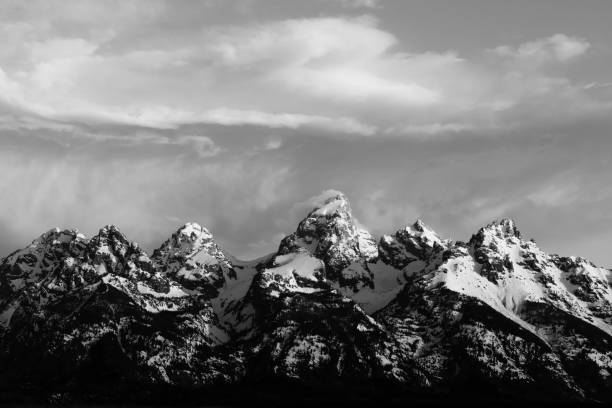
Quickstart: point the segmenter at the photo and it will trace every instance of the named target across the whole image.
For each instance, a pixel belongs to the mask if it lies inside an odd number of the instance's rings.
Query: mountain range
[[[208,230],[196,223],[185,224],[150,255],[112,226],[105,226],[90,240],[75,230],[52,229],[0,261],[0,402],[181,402],[214,403],[254,401],[402,402],[407,401],[612,401],[612,272],[579,257],[567,257],[544,253],[533,240],[524,240],[512,219],[501,219],[481,228],[466,242],[443,239],[420,220],[390,234],[375,238],[354,219],[348,199],[339,192],[320,199],[292,233],[281,240],[277,251],[252,261],[240,261],[222,249]]]

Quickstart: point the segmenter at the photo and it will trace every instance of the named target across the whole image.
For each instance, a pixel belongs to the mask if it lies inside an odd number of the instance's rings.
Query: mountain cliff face
[[[523,240],[514,222],[506,219],[484,226],[466,242],[444,240],[421,221],[376,239],[357,223],[345,196],[336,192],[315,204],[293,233],[281,240],[278,251],[251,262],[238,261],[220,248],[209,231],[194,222],[183,226],[149,256],[113,226],[104,227],[89,240],[75,230],[51,230],[0,261],[0,395],[9,401],[34,394],[46,401],[150,401],[171,390],[199,402],[210,402],[216,390],[240,390],[241,395],[294,395],[316,393],[323,398],[393,398],[397,400],[442,400],[446,399],[612,401],[612,273],[581,258],[545,254],[534,242]]]

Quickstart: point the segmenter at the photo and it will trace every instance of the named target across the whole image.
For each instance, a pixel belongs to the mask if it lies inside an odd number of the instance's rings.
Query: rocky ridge
[[[274,253],[250,262],[239,261],[223,251],[206,228],[194,223],[185,224],[149,256],[113,226],[106,226],[89,240],[75,230],[51,230],[0,261],[0,382],[3,392],[28,389],[45,398],[62,398],[72,401],[99,401],[113,396],[145,401],[159,389],[181,389],[200,402],[208,400],[198,392],[226,387],[269,389],[280,382],[299,390],[316,389],[328,392],[367,384],[374,396],[381,389],[394,398],[437,400],[454,398],[612,401],[612,272],[581,258],[545,254],[533,241],[524,241],[513,220],[503,219],[481,228],[468,242],[444,240],[421,221],[376,239],[355,220],[345,195],[335,192],[322,198]]]

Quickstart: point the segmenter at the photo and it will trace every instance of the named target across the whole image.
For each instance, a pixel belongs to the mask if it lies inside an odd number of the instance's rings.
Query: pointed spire
[[[509,218],[503,218],[499,220],[495,220],[484,227],[480,228],[477,233],[472,236],[469,242],[469,244],[475,247],[486,246],[491,245],[495,238],[500,239],[521,239],[521,234],[513,220]]]
[[[426,224],[419,218],[414,222],[413,227],[415,229],[422,232],[426,228],[427,228]]]
[[[397,235],[408,235],[425,243],[429,246],[433,246],[434,243],[442,244],[442,240],[434,230],[424,223],[421,219],[417,219],[412,225],[407,227],[402,231],[398,231]]]
[[[109,224],[104,226],[99,230],[98,234],[91,238],[90,243],[94,245],[108,244],[112,244],[113,247],[117,245],[130,245],[137,246],[137,243],[131,243],[123,233],[114,225]]]
[[[57,227],[55,227],[42,234],[37,238],[33,241],[31,245],[66,243],[70,242],[76,239],[85,240],[85,236],[83,234],[79,233],[77,229],[65,229],[63,230]]]
[[[92,237],[92,241],[98,241],[102,239],[109,240],[124,242],[128,241],[125,235],[121,232],[117,226],[110,224],[108,224],[99,229],[98,234]]]
[[[397,267],[405,267],[411,260],[418,259],[426,259],[434,252],[447,248],[450,241],[444,241],[430,228],[419,218],[413,224],[397,231],[391,235],[386,235],[382,237],[379,244],[381,257],[387,263],[395,265]]]
[[[205,244],[213,240],[213,236],[208,229],[195,222],[188,222],[179,228],[176,232],[172,234],[171,238],[162,245],[162,247],[173,247],[179,250],[179,252],[186,255],[200,249]]]
[[[153,258],[160,260],[163,258],[173,257],[188,258],[202,250],[216,253],[222,251],[217,246],[214,241],[212,233],[206,228],[195,222],[188,222],[176,230],[170,238],[165,241],[160,247],[153,252]]]
[[[342,270],[354,262],[361,263],[374,259],[377,255],[377,248],[369,233],[360,227],[352,215],[349,202],[344,194],[335,190],[328,190],[306,202],[312,209],[306,217],[299,223],[295,233],[286,236],[279,245],[278,255],[284,255],[306,250],[313,256],[323,261],[326,267],[326,278],[340,283],[341,285],[348,284],[341,274]],[[371,278],[366,270],[365,275],[359,281],[367,285],[371,284]]]
[[[314,207],[309,214],[309,218],[313,216],[318,217],[322,216],[329,217],[336,215],[346,214],[351,215],[351,209],[349,201],[343,193],[335,190],[328,190],[323,193],[313,201]]]
[[[212,239],[212,235],[208,229],[195,222],[188,222],[178,229],[175,235],[179,236],[186,237],[193,241],[200,239]]]
[[[353,218],[349,201],[343,193],[335,190],[326,190],[318,196],[310,199],[308,203],[312,204],[313,208],[309,213],[298,225],[296,232],[297,236],[306,239],[307,242],[321,237],[330,235],[353,236],[357,236],[357,227]]]
[[[521,238],[521,234],[516,225],[515,221],[509,218],[503,218],[500,220],[496,220],[486,226],[485,229],[493,230],[498,235],[506,238],[511,237]]]

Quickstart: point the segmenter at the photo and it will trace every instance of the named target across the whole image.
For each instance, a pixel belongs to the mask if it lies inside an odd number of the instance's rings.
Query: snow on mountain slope
[[[607,324],[612,324],[612,289],[611,285],[612,279],[612,271],[602,268],[597,267],[592,263],[585,259],[580,257],[560,257],[557,255],[553,255],[548,259],[561,271],[559,280],[566,288],[571,293],[584,303],[585,306],[592,312],[594,316],[604,319]]]
[[[349,377],[358,373],[369,378],[393,378],[393,349],[384,345],[393,343],[379,324],[371,318],[361,306],[380,308],[400,289],[401,283],[394,279],[400,272],[377,261],[378,247],[371,235],[357,224],[352,216],[349,203],[343,195],[339,193],[329,196],[317,203],[304,220],[299,223],[296,232],[283,239],[277,252],[253,265],[256,271],[251,284],[243,299],[233,304],[231,308],[235,337],[249,346],[246,359],[262,363],[253,363],[258,377],[278,376],[282,378],[326,378]],[[374,287],[379,287],[379,293],[369,292]],[[375,276],[369,266],[379,274]]]
[[[392,235],[384,235],[381,239],[379,245],[380,258],[386,263],[400,269],[417,260],[426,260],[440,250],[446,248],[450,245],[450,241],[444,241],[430,228],[424,224],[421,220],[417,220],[413,225],[404,228],[396,232]]]
[[[415,272],[420,272],[433,257],[449,246],[450,242],[441,240],[435,232],[418,219],[414,224],[397,231],[392,235],[385,235],[379,240],[376,251],[377,257],[372,256],[363,264],[354,263],[348,266],[342,273],[347,274],[351,273],[353,269],[365,268],[372,276],[372,285],[362,287],[357,290],[336,285],[339,291],[356,302],[368,313],[373,313],[382,308],[392,300],[400,291],[406,282],[406,278]]]
[[[383,238],[380,254],[395,254],[395,265],[402,266],[407,282],[402,292],[375,316],[394,332],[397,339],[407,345],[406,351],[426,372],[435,377],[441,371],[447,370],[459,356],[463,364],[474,365],[494,382],[516,381],[506,375],[512,371],[518,383],[537,382],[545,372],[558,378],[563,377],[564,388],[557,392],[583,396],[595,387],[600,394],[612,375],[612,337],[610,333],[610,294],[609,271],[597,267],[582,259],[550,256],[541,251],[533,241],[523,241],[514,221],[503,219],[480,229],[467,244],[458,242],[440,246],[435,250],[424,250],[423,245],[415,245],[407,239],[409,250],[398,244],[398,239]],[[507,342],[516,335],[529,343]],[[467,355],[457,350],[472,350]],[[490,352],[497,355],[492,361]],[[544,362],[539,356],[547,356]]]
[[[428,237],[420,241],[415,239],[414,231],[424,228],[403,229],[393,237],[386,236],[381,239],[381,258],[397,267],[401,267],[405,278],[413,276],[421,282],[425,282],[425,287],[432,289],[442,285],[447,289],[466,296],[480,300],[498,312],[535,334],[537,329],[520,317],[525,303],[546,303],[585,321],[612,335],[609,321],[612,302],[610,285],[607,279],[608,271],[597,268],[584,262],[572,262],[569,258],[550,257],[539,249],[534,242],[521,240],[520,234],[513,221],[505,219],[482,228],[473,236],[468,244],[443,242],[435,235],[429,232],[419,236]],[[587,289],[583,289],[571,282],[585,282]],[[584,295],[582,299],[577,295],[585,294],[588,289],[589,295]],[[562,265],[566,271],[559,268],[556,264]]]
[[[158,272],[146,253],[139,248],[137,244],[129,241],[113,226],[106,226],[88,241],[75,230],[51,230],[32,242],[29,246],[12,254],[4,260],[0,266],[2,286],[6,301],[10,301],[13,307],[25,300],[33,301],[40,308],[57,301],[64,295],[92,289],[101,284],[111,286],[129,295],[135,302],[151,312],[157,312],[165,310],[180,310],[182,300],[187,294],[182,287],[170,281]]]
[[[355,289],[372,285],[372,275],[367,269],[354,267],[350,271],[344,272],[347,267],[355,263],[364,266],[367,261],[375,259],[377,252],[372,238],[365,230],[359,229],[352,215],[350,205],[345,196],[340,193],[326,199],[311,211],[298,225],[296,232],[284,238],[280,245],[278,255],[284,255],[302,250],[308,251],[311,255],[323,261],[325,268],[325,279],[334,282],[344,287],[351,287]]]
[[[314,207],[298,225],[296,232],[284,238],[281,242],[275,264],[262,272],[267,281],[273,281],[280,285],[282,290],[290,290],[300,292],[311,292],[319,290],[326,285],[358,303],[368,313],[378,310],[391,300],[399,291],[403,283],[400,271],[392,265],[382,262],[379,258],[380,244],[353,217],[349,202],[342,193],[336,192],[317,202],[313,202]]]
[[[300,293],[312,293],[321,290],[311,286],[313,286],[324,281],[323,275],[324,265],[320,259],[314,257],[304,250],[298,250],[297,252],[284,255],[278,255],[273,260],[273,264],[261,272],[261,283],[267,288],[271,288],[270,295],[277,297],[281,294],[279,293],[288,291]]]
[[[547,255],[532,241],[523,241],[513,221],[505,219],[481,229],[469,242],[477,263],[475,271],[495,285],[496,291],[488,290],[488,294],[494,292],[505,308],[519,315],[525,302],[546,302],[587,322],[612,335],[609,310],[612,305],[612,295],[606,271],[584,262],[577,262]],[[592,296],[580,296],[584,290],[573,285],[572,281],[577,282],[585,282]],[[565,271],[556,265],[565,267]]]
[[[162,384],[188,387],[283,379],[314,384],[382,383],[424,395],[487,390],[507,396],[519,392],[539,398],[612,400],[612,273],[581,258],[545,254],[534,242],[523,240],[514,222],[503,218],[482,228],[466,243],[444,240],[421,221],[375,240],[352,216],[350,204],[342,193],[332,192],[317,201],[293,233],[283,239],[276,252],[252,261],[240,261],[223,252],[208,230],[195,223],[184,224],[149,257],[136,243],[130,241],[114,226],[103,227],[90,241],[75,230],[52,230],[0,261],[0,384],[36,383],[42,377],[60,384],[82,384],[98,377],[150,386]],[[79,373],[94,373],[90,379]]]
[[[0,294],[7,295],[39,281],[45,278],[50,269],[56,269],[62,262],[69,268],[74,261],[74,257],[78,257],[84,252],[86,243],[85,237],[76,230],[61,230],[57,228],[44,233],[25,248],[14,252],[5,258],[0,265],[2,272],[0,276]]]
[[[154,252],[152,258],[155,263],[160,266],[160,270],[190,289],[197,289],[204,292],[212,298],[217,296],[220,289],[228,279],[236,277],[230,260],[215,242],[211,233],[205,228],[196,223],[187,223],[177,231]]]
[[[188,371],[191,382],[206,381],[237,375],[236,367],[217,373],[203,370],[201,365],[214,356],[214,347],[227,342],[230,338],[219,322],[211,304],[202,293],[186,287],[163,272],[136,244],[130,241],[113,226],[106,226],[88,241],[75,231],[51,230],[22,251],[16,252],[1,262],[0,275],[7,295],[2,297],[0,341],[0,378],[12,381],[28,380],[34,371],[60,382],[68,381],[63,375],[76,375],[96,363],[97,346],[106,344],[109,361],[118,362],[131,361],[117,373],[117,378],[138,377],[148,381],[173,384],[182,381]],[[224,360],[214,363],[228,368],[230,363]],[[113,372],[113,367],[98,367],[104,372]],[[59,362],[68,369],[57,372]],[[21,279],[20,284],[14,285],[15,279]],[[7,367],[19,367],[12,371]]]
[[[196,223],[187,223],[178,230],[153,253],[152,259],[158,269],[163,274],[183,285],[188,293],[195,295],[204,295],[212,307],[221,327],[229,333],[241,332],[251,327],[253,316],[253,309],[244,305],[243,299],[246,295],[257,271],[258,265],[268,260],[269,255],[252,261],[241,261],[225,253],[215,241],[210,231]]]
[[[393,378],[394,367],[390,362],[397,359],[394,355],[393,341],[379,324],[351,299],[343,295],[326,279],[324,262],[304,248],[299,248],[293,252],[280,255],[276,254],[256,266],[257,272],[246,295],[238,304],[235,314],[244,317],[235,336],[239,342],[246,345],[246,359],[252,362],[253,371],[251,375],[260,380],[264,378],[277,378],[321,381],[322,379],[347,378],[359,377],[369,379]]]
[[[513,280],[496,285],[478,273],[480,266],[470,254],[469,248],[457,244],[445,254],[446,260],[442,259],[432,263],[424,270],[415,274],[425,284],[425,288],[432,290],[442,286],[446,289],[468,297],[480,300],[507,318],[536,335],[535,329],[518,317],[515,308],[520,299],[521,303],[526,298],[531,301],[529,289],[522,288],[519,282],[524,277],[519,277],[517,282]]]
[[[365,287],[357,291],[345,287],[335,286],[338,291],[358,304],[366,313],[371,314],[387,305],[400,291],[406,282],[400,270],[388,265],[381,261],[373,263],[368,263],[367,267],[373,276],[373,287]],[[360,268],[360,265],[351,265],[346,269],[353,267]]]
[[[221,324],[228,333],[232,333],[235,337],[238,333],[244,333],[249,331],[253,327],[254,309],[247,299],[247,294],[258,271],[258,265],[269,261],[272,255],[268,255],[251,261],[243,261],[232,258],[232,265],[236,272],[235,278],[226,280],[225,285],[220,291],[218,296],[210,300],[214,310]]]

